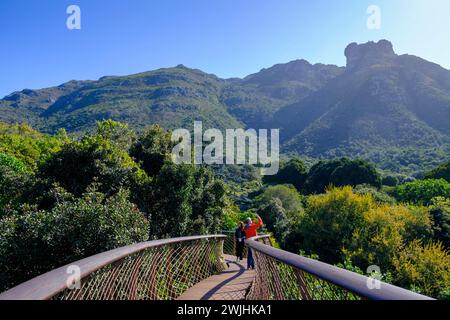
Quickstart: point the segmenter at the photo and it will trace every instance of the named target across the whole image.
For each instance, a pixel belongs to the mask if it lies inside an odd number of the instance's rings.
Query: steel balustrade
[[[168,300],[175,299],[195,284],[225,269],[225,265],[222,259],[224,235],[207,236],[189,237],[145,242],[113,250],[90,257],[49,272],[22,284],[0,295],[0,300],[46,300],[50,299],[73,300]],[[78,289],[70,280],[70,273],[78,267],[80,271],[80,285]]]
[[[113,250],[90,257],[49,272],[24,283],[0,295],[0,300],[42,300],[49,299],[72,300],[172,300],[177,298],[188,289],[203,280],[224,270],[223,253],[234,255],[235,241],[233,232],[223,232],[228,235],[218,235],[189,237],[145,242]],[[253,251],[256,267],[255,277],[247,295],[248,300],[351,300],[364,299],[387,300],[422,300],[430,298],[380,281],[376,287],[373,279],[327,264],[278,249],[273,248],[268,234],[246,240],[246,246]],[[80,287],[71,289],[72,282],[68,281],[71,275],[68,271],[74,266],[80,270]]]
[[[318,261],[295,254],[271,247],[267,235],[252,238],[246,241],[246,245],[253,251],[256,267],[256,276],[247,298],[251,300],[357,300],[361,299],[382,300],[427,300],[431,298],[361,275]]]

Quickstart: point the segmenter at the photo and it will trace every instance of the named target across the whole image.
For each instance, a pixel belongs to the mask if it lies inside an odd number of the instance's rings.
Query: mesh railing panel
[[[253,254],[256,266],[256,273],[254,282],[246,299],[253,300],[358,300],[361,298],[346,290],[306,272],[276,260],[270,256],[253,249]]]
[[[225,269],[222,256],[223,239],[204,239],[163,245],[149,248],[126,257],[102,268],[93,273],[83,280],[79,289],[67,289],[53,297],[53,299],[64,300],[172,300],[177,298],[189,288],[204,279]]]

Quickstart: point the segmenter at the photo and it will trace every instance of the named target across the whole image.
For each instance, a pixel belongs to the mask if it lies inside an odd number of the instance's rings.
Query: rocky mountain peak
[[[380,63],[385,63],[394,58],[398,56],[395,54],[392,43],[386,40],[381,40],[377,42],[371,41],[363,44],[351,43],[345,50],[345,55],[347,59],[347,69],[352,69],[358,66],[368,66]]]

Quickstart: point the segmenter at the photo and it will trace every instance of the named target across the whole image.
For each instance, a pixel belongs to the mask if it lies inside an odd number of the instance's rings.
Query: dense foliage
[[[439,180],[419,180],[414,182],[406,183],[397,187],[394,194],[398,201],[426,205],[431,205],[433,198],[438,197],[450,198],[450,183],[443,179]]]
[[[77,138],[68,137],[64,132],[54,136],[43,135],[26,126],[0,124],[0,291],[49,270],[84,257],[136,242],[152,239],[219,232],[226,223],[236,224],[236,212],[240,212],[227,197],[227,186],[216,177],[210,169],[191,165],[175,165],[170,160],[171,143],[170,135],[158,126],[149,127],[138,135],[124,124],[108,120],[98,123],[95,131]]]
[[[425,178],[428,179],[444,179],[448,182],[450,183],[450,161],[449,161],[445,163],[425,174]]]
[[[136,133],[125,124],[108,120],[99,122],[95,131],[74,138],[62,131],[52,136],[42,134],[24,125],[0,125],[0,290],[67,263],[96,253],[139,241],[188,235],[217,233],[224,229],[234,229],[237,223],[258,213],[264,220],[266,230],[272,233],[274,241],[283,249],[302,254],[361,273],[372,265],[380,266],[384,281],[439,298],[450,298],[450,290],[448,261],[450,245],[450,183],[444,179],[411,180],[397,176],[384,175],[367,161],[342,158],[306,164],[296,157],[283,163],[277,176],[261,178],[254,167],[176,165],[171,160],[170,133],[155,125]]]
[[[306,180],[305,189],[308,193],[323,193],[328,186],[354,186],[362,184],[368,184],[377,187],[381,187],[381,178],[374,165],[366,161],[360,160],[352,160],[345,158],[327,161],[320,161],[311,168]]]

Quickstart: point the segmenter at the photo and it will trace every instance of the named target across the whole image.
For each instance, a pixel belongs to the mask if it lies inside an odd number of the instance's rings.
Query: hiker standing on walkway
[[[257,230],[262,227],[263,223],[262,219],[261,218],[257,213],[256,215],[258,220],[255,222],[250,218],[246,218],[246,225],[244,229],[246,237],[246,239],[249,239],[253,237],[257,236]],[[248,249],[247,256],[247,267],[248,269],[252,268],[253,269],[255,268],[253,256],[252,251],[249,247]]]
[[[235,232],[236,246],[236,251],[237,261],[239,261],[243,259],[244,241],[246,238],[246,234],[244,230],[244,226],[245,227],[243,222],[239,222],[238,228],[237,228]]]

